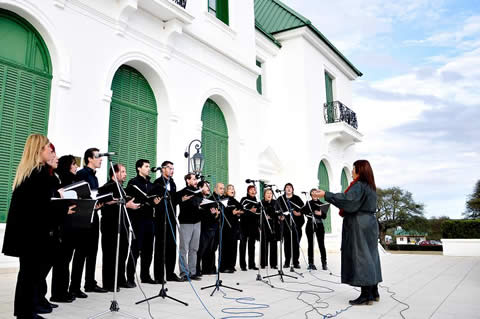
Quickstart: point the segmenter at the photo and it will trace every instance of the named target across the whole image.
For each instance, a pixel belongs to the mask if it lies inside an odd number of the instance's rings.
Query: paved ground
[[[277,278],[271,279],[272,288],[265,284],[256,280],[256,272],[252,271],[221,275],[224,283],[245,290],[241,293],[222,289],[227,295],[217,292],[210,298],[211,289],[201,290],[200,288],[215,282],[215,276],[204,276],[202,281],[193,282],[193,286],[213,316],[208,315],[188,283],[168,283],[168,289],[172,296],[190,303],[188,307],[160,298],[150,301],[150,310],[153,318],[245,318],[258,316],[253,311],[263,314],[263,318],[324,318],[328,315],[338,314],[337,318],[401,318],[402,314],[406,318],[480,318],[480,304],[477,299],[480,294],[480,258],[468,257],[448,257],[437,255],[381,254],[384,285],[380,290],[381,300],[372,306],[348,307],[348,300],[355,298],[360,293],[349,286],[339,284],[340,254],[330,253],[329,258],[330,271],[317,271],[310,273],[304,273],[303,278],[285,280],[284,284]],[[90,294],[89,298],[62,305],[46,318],[87,318],[108,309],[113,294]],[[16,281],[15,261],[7,260],[3,257],[0,263],[0,304],[0,319],[12,317],[14,288]],[[137,306],[134,302],[145,298],[139,289],[122,289],[117,298],[122,310],[143,318],[149,318],[147,302]],[[150,296],[158,294],[160,286],[143,284],[142,288],[145,295]],[[409,308],[391,298],[387,286],[397,299],[408,304]],[[242,316],[221,312],[225,308],[229,308],[233,313],[246,312]],[[253,297],[255,301],[228,299],[238,297]],[[109,314],[105,317],[127,318],[118,314],[114,315]],[[262,305],[246,305],[240,303],[256,303]]]

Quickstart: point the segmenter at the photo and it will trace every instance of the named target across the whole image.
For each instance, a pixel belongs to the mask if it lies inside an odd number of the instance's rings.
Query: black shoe
[[[323,263],[322,264],[322,270],[328,270],[327,263],[325,262]]]
[[[277,266],[271,266],[271,269],[273,269],[277,270],[278,269]]]
[[[146,279],[142,279],[141,282],[143,283],[152,284],[156,284],[156,282],[151,278],[144,278]]]
[[[90,292],[101,293],[105,293],[109,292],[107,290],[103,288],[98,286],[99,285],[96,285],[92,287],[85,287],[85,292]]]
[[[249,269],[254,270],[258,270],[258,267],[254,266],[250,266],[252,267],[249,267]]]
[[[313,264],[309,264],[307,268],[307,270],[317,270],[316,266]]]
[[[289,264],[285,263],[283,266],[283,268],[288,268],[291,266]]]
[[[234,273],[234,270],[232,269],[228,269],[224,270],[224,273]]]
[[[50,301],[62,303],[70,303],[74,301],[75,300],[74,296],[73,298],[68,294],[64,296],[52,296],[50,299]]]
[[[135,282],[128,281],[125,283],[123,283],[119,285],[119,287],[124,288],[135,288],[136,286]]]
[[[71,291],[69,292],[73,297],[78,298],[86,298],[89,296],[80,290],[75,290],[77,291]]]
[[[43,314],[51,313],[52,311],[52,307],[48,306],[49,307],[45,306],[37,306],[34,308],[34,312],[36,313]]]
[[[179,277],[175,274],[171,274],[167,276],[167,281],[171,281],[182,282],[184,281],[184,279]]]
[[[163,284],[161,283],[166,284],[166,281],[164,280],[157,280],[156,278],[155,283],[156,284]]]
[[[373,302],[373,297],[371,294],[371,290],[370,286],[366,286],[368,287],[361,287],[361,292],[360,296],[356,299],[354,300],[350,300],[349,303],[351,305],[371,305]]]
[[[241,267],[242,272],[243,271],[247,271],[247,268],[245,267]]]
[[[108,292],[112,292],[114,291],[114,287],[104,287],[104,290],[105,288]],[[120,292],[120,287],[117,287],[117,291],[115,292]]]
[[[374,301],[378,302],[380,298],[378,288],[378,284],[376,285],[371,286],[373,299]]]
[[[193,280],[197,281],[201,280],[201,277],[197,275],[191,275],[189,278],[191,279],[189,280]]]
[[[292,267],[296,269],[301,269],[300,265],[298,264],[296,264]]]

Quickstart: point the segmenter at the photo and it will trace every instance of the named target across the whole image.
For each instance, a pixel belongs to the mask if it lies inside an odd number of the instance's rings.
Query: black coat
[[[177,193],[177,197],[180,198],[179,206],[180,210],[178,218],[181,224],[195,224],[201,221],[201,214],[199,206],[203,198],[200,192],[194,193],[198,189],[194,187],[188,186],[181,190]],[[183,201],[182,198],[184,196],[191,196],[194,195],[190,199]]]
[[[258,240],[259,238],[259,228],[260,204],[256,205],[248,201],[257,202],[257,200],[255,197],[251,197],[247,195],[240,200],[241,205],[244,207],[244,212],[240,218],[241,231],[243,236],[247,236],[252,237]],[[257,212],[255,213],[251,212],[250,210],[252,207],[257,207]]]
[[[166,208],[168,211],[171,222],[175,222],[176,211],[176,207],[179,201],[175,182],[172,177],[168,181],[169,187],[169,191],[166,185],[167,185],[167,181],[162,175],[154,181],[153,186],[151,193],[159,195],[162,199],[156,207],[157,212],[156,215],[156,221],[163,223],[163,219],[159,217],[164,215]],[[167,198],[164,197],[167,195]]]
[[[312,227],[312,220],[313,222],[312,215],[314,219],[315,217],[315,226],[323,228],[324,227],[323,222],[327,217],[328,212],[324,213],[320,216],[313,214],[316,210],[320,211],[320,208],[316,206],[324,204],[319,200],[314,200],[312,199],[306,203],[301,212],[307,217],[307,226],[305,227]]]
[[[304,204],[301,198],[297,195],[293,194],[291,198],[289,199],[284,195],[278,198],[278,203],[281,208],[282,212],[287,212],[290,210],[298,212],[301,212],[302,207],[303,209]],[[299,216],[295,216],[292,211],[293,220],[297,228],[297,229],[301,229],[305,222],[304,217],[303,215]],[[290,216],[285,216],[285,218],[286,222],[290,222]]]
[[[135,198],[134,202],[141,204],[141,208],[134,210],[128,210],[129,216],[135,219],[152,219],[154,214],[154,207],[153,202],[143,200],[145,199],[138,198],[136,189],[133,187],[136,186],[142,191],[148,195],[153,192],[154,186],[150,181],[150,177],[145,178],[139,175],[137,175],[128,182],[126,189],[126,194]]]
[[[2,251],[5,255],[17,257],[30,255],[39,256],[50,249],[49,243],[51,242],[53,229],[55,225],[52,222],[52,215],[51,197],[55,195],[53,191],[55,187],[53,176],[51,176],[47,167],[45,165],[40,169],[35,169],[28,178],[23,181],[13,192],[10,205],[6,226]]]
[[[376,215],[377,196],[375,191],[367,184],[362,182],[356,182],[349,190],[346,194],[342,193],[334,194],[326,191],[325,200],[339,208],[344,210],[341,251],[341,281],[352,286],[367,286],[374,285],[382,281],[380,261],[378,251],[378,243],[379,233]]]
[[[268,221],[270,225],[270,229],[267,224],[263,215],[261,216],[263,224],[263,228],[267,239],[270,240],[280,240],[281,234],[281,221],[279,220],[280,214],[280,209],[277,203],[277,201],[272,199],[269,203],[265,200],[262,200],[263,207],[265,208],[265,212],[268,218]]]

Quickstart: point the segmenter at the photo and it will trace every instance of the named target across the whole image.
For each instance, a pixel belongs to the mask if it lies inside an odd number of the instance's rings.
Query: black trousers
[[[70,277],[70,271],[69,266],[73,256],[74,250],[80,243],[81,239],[75,237],[70,228],[62,235],[62,239],[58,247],[57,253],[54,259],[54,262],[52,270],[51,293],[52,297],[60,298],[66,296],[68,292]]]
[[[315,231],[313,230],[311,221],[306,226],[306,232],[308,243],[308,260],[309,264],[314,264],[314,244],[313,235],[315,234],[320,251],[322,264],[326,261],[326,253],[324,241],[325,233],[324,229],[323,224],[317,222],[317,226],[315,227]]]
[[[29,254],[19,257],[19,264],[20,264],[15,292],[14,309],[14,316],[20,317],[23,316],[27,318],[33,317],[34,309],[38,303],[39,297],[43,294],[41,286],[45,284],[45,269],[48,269],[50,264],[49,259],[37,254]]]
[[[98,214],[96,211],[95,214],[92,225],[89,229],[84,229],[76,231],[76,235],[81,238],[81,243],[75,251],[73,259],[71,279],[70,290],[74,291],[80,289],[84,265],[85,267],[85,288],[91,288],[98,284],[95,279],[95,275],[96,259],[98,250],[99,236],[99,221]]]
[[[221,257],[221,265],[219,265],[220,271],[223,271],[228,269],[233,270],[235,267],[237,257],[238,243],[237,234],[238,230],[234,227],[233,229],[226,225],[223,230],[222,236]]]
[[[255,267],[255,249],[256,233],[253,231],[242,231],[242,233],[240,243],[240,267],[243,269],[247,267],[246,259],[246,255],[247,245],[248,247],[248,267],[251,268]]]
[[[130,216],[135,237],[132,241],[131,248],[131,254],[128,258],[127,265],[127,280],[133,282],[135,278],[135,273],[138,257],[140,256],[141,260],[140,269],[140,280],[146,280],[151,278],[150,273],[150,267],[152,262],[155,228],[153,219],[149,218],[133,218]],[[121,282],[122,277],[119,274],[119,282]],[[125,245],[121,242],[121,247]],[[119,266],[119,273],[121,275],[120,270]],[[116,248],[116,241],[114,245]],[[113,287],[113,280],[112,285]]]
[[[114,289],[116,253],[118,232],[118,220],[114,221],[113,219],[106,219],[102,216],[101,227],[102,237],[101,241],[102,249],[102,281],[103,287],[107,289]],[[122,222],[120,232],[119,258],[118,261],[118,284],[126,284],[126,266],[128,251],[128,233]],[[151,246],[153,249],[153,229],[152,232]],[[151,256],[150,261],[151,263]]]
[[[265,232],[263,233],[262,234],[262,239],[260,243],[260,266],[262,267],[266,267],[268,263],[267,262],[268,259],[270,263],[270,267],[277,267],[277,242],[273,236],[269,234],[267,236]],[[269,255],[270,252],[270,257]]]
[[[285,226],[283,230],[284,232],[284,245],[285,261],[285,265],[289,265],[291,257],[293,265],[299,265],[300,248],[299,244],[302,236],[302,231],[301,227],[296,226],[292,224],[292,241],[290,238],[290,230],[288,226]],[[291,253],[293,249],[293,259]]]
[[[167,277],[168,277],[174,274],[177,255],[176,248],[176,221],[173,215],[169,215],[170,218],[166,220],[166,229],[164,221],[167,215],[163,212],[157,212],[157,216],[155,218],[155,240],[154,271],[154,279],[160,281]],[[163,251],[165,242],[165,257],[164,259]],[[171,233],[173,228],[173,234]],[[164,238],[164,233],[165,235],[165,241]]]
[[[215,251],[218,244],[217,234],[218,230],[218,224],[214,224],[206,225],[202,222],[201,229],[199,248],[197,254],[197,274],[201,273],[205,274],[210,273],[216,273],[215,262]]]

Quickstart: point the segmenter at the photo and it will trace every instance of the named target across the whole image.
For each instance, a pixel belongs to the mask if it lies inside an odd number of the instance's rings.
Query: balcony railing
[[[357,120],[356,113],[343,104],[339,101],[334,101],[332,102],[328,102],[324,104],[324,116],[326,123],[344,122],[356,129],[358,129],[358,124]]]
[[[187,0],[170,0],[173,2],[185,9],[186,7]]]

